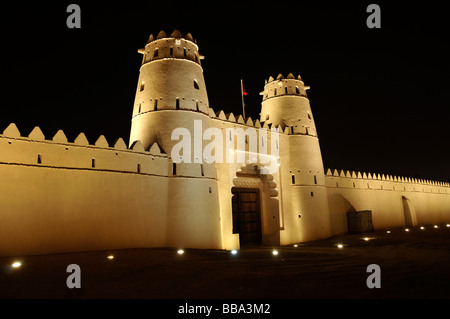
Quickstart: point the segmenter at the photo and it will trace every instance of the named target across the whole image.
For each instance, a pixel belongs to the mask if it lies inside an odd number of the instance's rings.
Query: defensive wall
[[[443,182],[381,174],[327,169],[325,177],[329,204],[332,235],[343,234],[347,233],[347,220],[346,213],[358,211],[371,210],[374,229],[384,229],[446,223],[450,222],[450,186],[449,182]]]
[[[332,170],[328,169],[324,177],[317,172],[289,170],[289,137],[292,133],[290,127],[276,127],[279,144],[279,170],[273,174],[245,173],[253,163],[187,164],[181,163],[175,164],[156,142],[146,150],[138,140],[129,149],[121,138],[111,145],[102,135],[92,144],[82,132],[70,143],[61,129],[50,139],[46,139],[38,126],[27,136],[22,136],[15,124],[10,124],[0,136],[0,169],[3,177],[0,183],[2,207],[0,217],[0,255],[39,254],[74,251],[144,247],[164,247],[239,248],[238,234],[232,234],[231,187],[256,187],[262,190],[263,220],[263,244],[288,244],[296,241],[296,223],[301,221],[301,211],[291,206],[288,188],[292,185],[307,188],[315,179],[324,180],[329,204],[332,235],[347,233],[346,213],[350,211],[372,210],[374,229],[405,227],[405,205],[409,205],[413,211],[412,225],[432,224],[450,221],[450,187],[448,183],[377,174]],[[228,138],[226,128],[263,128],[267,129],[267,154],[271,153],[271,125],[230,113],[216,112],[209,108],[211,126],[222,130],[224,139]],[[170,206],[182,202],[184,219],[170,213],[179,209]],[[178,198],[179,188],[195,190],[186,198]],[[249,139],[245,138],[245,153],[250,155]],[[201,225],[205,223],[214,227],[206,231]],[[234,138],[234,150],[238,149],[238,140]]]

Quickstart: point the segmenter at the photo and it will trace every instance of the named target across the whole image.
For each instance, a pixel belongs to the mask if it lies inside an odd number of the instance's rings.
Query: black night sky
[[[375,0],[346,2],[266,1],[217,2],[213,1],[98,1],[20,2],[2,7],[2,104],[0,116],[0,132],[11,122],[15,122],[24,137],[38,125],[49,140],[61,128],[72,142],[79,132],[84,132],[92,144],[103,133],[111,144],[120,136],[128,143],[132,108],[142,56],[136,50],[144,46],[151,32],[155,35],[163,28],[169,35],[176,28],[183,34],[190,32],[197,40],[201,53],[206,57],[202,62],[210,105],[214,109],[241,114],[240,78],[244,80],[248,95],[247,116],[258,119],[264,80],[279,74],[300,74],[307,85],[312,86],[308,93],[318,131],[325,167],[446,181],[450,181],[449,148],[449,119],[450,111],[448,28],[443,2],[388,2]],[[81,6],[81,29],[69,29],[66,25],[66,8],[71,2]],[[366,25],[366,8],[371,2],[381,6],[381,29],[369,29]]]

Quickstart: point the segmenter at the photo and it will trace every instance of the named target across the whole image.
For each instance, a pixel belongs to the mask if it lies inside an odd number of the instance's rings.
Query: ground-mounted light
[[[179,249],[178,251],[177,249],[177,254],[181,255],[184,254],[184,250],[183,249]]]
[[[108,255],[110,256],[105,257],[110,260],[114,259],[114,256],[112,255]]]
[[[22,264],[20,261],[16,261],[12,263],[11,266],[13,268],[19,268],[23,265]]]
[[[434,228],[437,228],[435,229],[439,228],[438,225],[434,225]]]
[[[392,232],[388,230],[385,232],[389,234]]]
[[[336,244],[337,248],[341,249],[345,246],[342,244],[337,244],[337,246]]]
[[[293,247],[297,248],[298,246],[298,244],[294,244]]]
[[[232,251],[231,249],[231,254],[234,255],[235,255],[239,252],[237,250],[233,249]]]
[[[409,229],[407,228],[405,228],[405,232],[409,232]]]
[[[450,224],[446,224],[446,227],[450,227]]]
[[[277,255],[280,253],[276,250],[273,250],[272,253],[275,257]]]
[[[420,229],[423,230],[426,228],[423,226],[421,226]]]

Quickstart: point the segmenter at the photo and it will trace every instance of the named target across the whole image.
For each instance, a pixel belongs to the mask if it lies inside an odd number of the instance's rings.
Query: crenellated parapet
[[[69,142],[63,130],[58,130],[51,139],[47,139],[40,128],[36,127],[26,136],[22,136],[16,125],[12,122],[0,135],[0,164],[31,166],[64,169],[80,169],[94,171],[103,171],[149,175],[183,177],[216,178],[216,174],[209,165],[197,164],[176,164],[178,169],[174,170],[172,159],[156,142],[145,149],[140,140],[133,142],[129,148],[122,138],[118,138],[115,142],[110,144],[104,135],[100,135],[92,144],[83,132],[79,133],[73,142]]]
[[[168,157],[156,142],[147,149],[143,148],[141,143],[137,140],[129,149],[122,138],[117,139],[113,144],[109,143],[103,134],[99,136],[94,143],[90,143],[84,133],[80,133],[73,142],[69,142],[63,130],[58,130],[51,139],[46,139],[40,128],[36,127],[26,136],[22,136],[16,125],[12,122],[0,135],[0,163],[12,165],[39,166],[50,168],[79,169],[109,171],[145,174],[167,175],[168,167]]]
[[[306,92],[310,87],[305,85],[299,74],[296,78],[292,73],[290,73],[285,78],[281,73],[274,79],[271,75],[268,80],[265,80],[265,84],[264,91],[260,92],[263,97],[263,101],[270,98],[278,96],[290,95],[295,96],[299,96],[307,98],[307,94]]]
[[[142,64],[163,59],[183,59],[192,61],[196,63],[200,64],[200,60],[204,58],[204,56],[199,54],[199,50],[196,41],[189,32],[184,37],[178,30],[174,30],[170,35],[166,34],[164,30],[161,30],[155,38],[152,33],[148,39],[145,48],[140,49],[137,51],[143,55],[143,59]]]
[[[346,170],[331,169],[327,168],[326,173],[327,187],[351,188],[368,189],[377,189],[397,191],[429,192],[444,193],[450,194],[450,183],[446,182],[414,178],[387,174],[359,172]]]
[[[252,127],[256,129],[263,128],[269,131],[273,128],[277,133],[286,135],[293,134],[291,130],[287,127],[266,122],[262,122],[258,119],[252,119],[251,117],[247,117],[244,119],[242,115],[235,116],[233,112],[226,113],[222,110],[215,112],[211,107],[209,110],[209,117],[215,120],[219,121],[223,121],[224,125],[226,123],[236,125],[240,125],[248,127]]]

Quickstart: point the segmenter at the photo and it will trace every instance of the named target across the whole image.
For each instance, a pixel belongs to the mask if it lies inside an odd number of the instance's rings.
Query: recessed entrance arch
[[[280,232],[282,220],[279,197],[278,196],[277,184],[274,180],[274,176],[270,174],[264,174],[257,165],[248,164],[239,168],[233,180],[231,189],[232,215],[232,226],[233,234],[239,236],[239,246],[258,245],[280,245]]]

